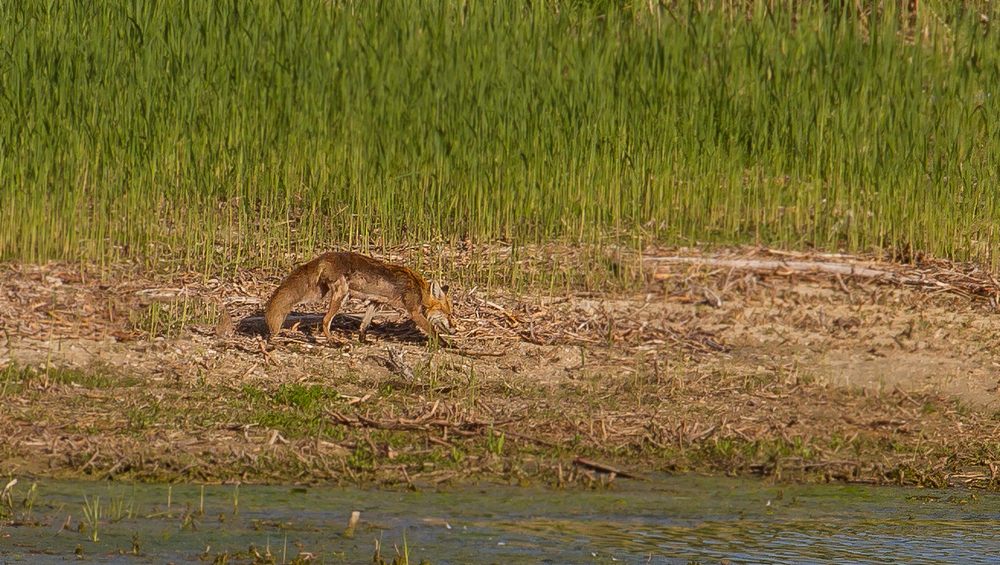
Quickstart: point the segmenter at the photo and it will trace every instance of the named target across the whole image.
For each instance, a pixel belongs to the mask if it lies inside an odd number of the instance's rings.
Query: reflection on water
[[[378,539],[384,559],[406,550],[414,563],[561,563],[790,563],[1000,563],[1000,538],[995,527],[1000,516],[1000,497],[987,493],[837,486],[768,486],[757,482],[696,478],[669,478],[647,482],[616,482],[615,490],[602,492],[534,490],[484,484],[441,492],[399,492],[320,488],[174,485],[131,485],[40,481],[32,493],[30,481],[22,479],[1,504],[0,563],[62,563],[78,555],[90,562],[111,563],[212,562],[222,555],[231,563],[273,560],[278,563],[309,554],[319,562],[370,563]],[[360,510],[362,519],[352,540],[342,535],[352,510]],[[96,505],[98,541],[92,526]]]

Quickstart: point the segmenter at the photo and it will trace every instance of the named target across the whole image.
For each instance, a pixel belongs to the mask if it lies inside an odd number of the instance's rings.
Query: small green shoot
[[[83,508],[85,519],[85,524],[88,525],[91,532],[91,541],[95,542],[99,541],[98,532],[100,513],[100,497],[98,496],[91,498],[85,495],[85,504]]]
[[[498,456],[502,456],[503,447],[505,436],[504,432],[496,433],[492,425],[490,425],[487,435],[487,451]]]

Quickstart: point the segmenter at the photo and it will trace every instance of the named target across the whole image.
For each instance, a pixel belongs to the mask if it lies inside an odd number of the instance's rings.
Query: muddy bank
[[[746,268],[717,262],[687,263],[646,260],[643,278],[628,293],[512,294],[452,287],[460,331],[448,346],[431,347],[406,316],[386,309],[378,313],[365,344],[355,340],[363,306],[353,302],[334,320],[338,343],[329,344],[315,331],[326,305],[320,302],[298,308],[295,330],[286,330],[273,346],[262,347],[260,305],[283,274],[246,272],[224,282],[189,273],[152,275],[119,267],[101,271],[63,264],[1,266],[0,309],[4,336],[0,351],[0,468],[3,474],[146,481],[359,483],[428,486],[480,477],[520,484],[606,483],[616,477],[576,461],[582,458],[635,474],[699,472],[793,480],[996,487],[998,372],[995,302],[966,286],[915,284],[898,279],[791,269]],[[968,265],[902,265],[855,258],[802,256],[795,260],[860,263],[883,270],[954,282],[959,275],[987,286],[992,279]],[[216,321],[222,309],[232,313],[233,331],[217,335]],[[704,255],[673,250],[650,250],[649,257]],[[725,254],[725,258],[761,258],[760,250]],[[765,253],[767,260],[791,261],[785,254]]]

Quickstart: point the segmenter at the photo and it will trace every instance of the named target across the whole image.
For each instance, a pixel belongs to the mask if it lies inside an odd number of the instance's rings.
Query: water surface
[[[405,549],[414,563],[559,563],[773,563],[1000,563],[1000,497],[990,493],[955,490],[941,491],[832,485],[773,486],[751,481],[682,477],[640,482],[616,481],[614,490],[599,491],[518,488],[486,484],[423,492],[342,489],[333,487],[154,485],[38,481],[30,511],[22,506],[32,482],[22,479],[12,490],[13,516],[6,500],[8,518],[0,533],[0,563],[62,563],[79,557],[96,563],[206,563],[225,555],[229,564],[270,557],[279,563],[307,553],[321,563],[371,563],[377,539],[386,560]],[[343,536],[351,511],[360,511],[361,517],[353,538]],[[92,515],[97,506],[97,542],[93,541]]]

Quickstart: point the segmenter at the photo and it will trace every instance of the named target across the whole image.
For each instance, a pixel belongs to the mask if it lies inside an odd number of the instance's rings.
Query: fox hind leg
[[[342,276],[333,283],[332,288],[329,309],[323,320],[323,324],[322,328],[325,336],[328,343],[332,342],[332,337],[330,331],[330,324],[333,318],[341,308],[343,303],[348,298],[348,284],[346,278]]]

